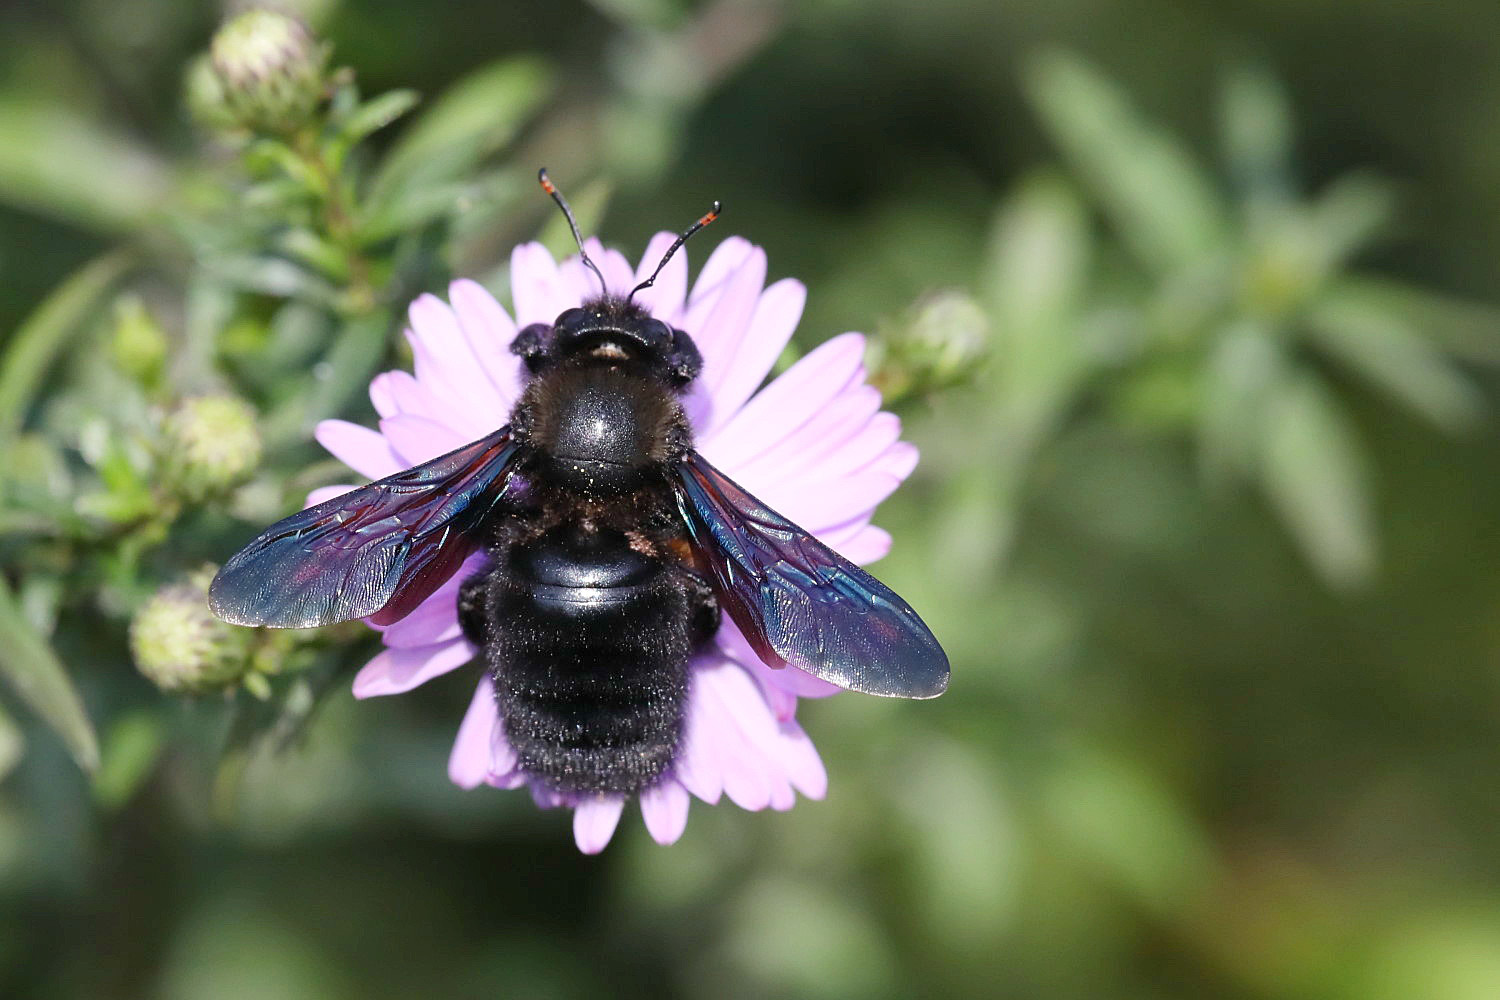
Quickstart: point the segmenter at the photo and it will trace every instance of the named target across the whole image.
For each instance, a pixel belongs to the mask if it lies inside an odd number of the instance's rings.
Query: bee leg
[[[457,602],[458,617],[462,632],[475,645],[484,646],[488,632],[488,622],[485,603],[485,593],[489,575],[481,573],[466,580],[461,584]]]
[[[718,630],[721,618],[719,603],[709,583],[694,572],[684,572],[683,576],[690,610],[689,637],[694,647],[710,639]]]

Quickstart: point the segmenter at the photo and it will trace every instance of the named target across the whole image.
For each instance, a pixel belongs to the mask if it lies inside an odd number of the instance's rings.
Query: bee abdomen
[[[517,549],[487,580],[485,645],[505,732],[524,772],[559,792],[631,794],[651,785],[670,768],[681,742],[687,687],[690,608],[683,585],[664,563],[632,551],[623,535],[567,529]]]

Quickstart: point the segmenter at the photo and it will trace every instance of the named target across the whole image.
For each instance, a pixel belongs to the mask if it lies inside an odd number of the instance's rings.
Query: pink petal
[[[889,552],[892,544],[891,536],[881,528],[866,524],[846,533],[844,539],[832,540],[828,536],[820,535],[820,539],[856,565],[865,566],[884,558]]]
[[[453,575],[404,618],[387,626],[372,626],[383,633],[382,640],[388,648],[410,648],[433,645],[450,641],[462,635],[457,614],[457,599],[462,583],[483,570],[488,562],[485,553],[475,553],[467,558]]]
[[[534,801],[539,808],[546,809],[556,808],[573,804],[568,798],[559,793],[540,784],[532,784],[527,787]]]
[[[705,658],[701,657],[695,661],[683,743],[673,769],[678,779],[688,791],[709,804],[717,804],[723,792],[723,777],[714,734],[723,727],[717,700],[705,697],[700,679],[705,669]]]
[[[492,777],[515,774],[518,766],[518,756],[506,737],[503,724],[497,722],[490,734],[490,772]],[[489,683],[488,676],[485,681]]]
[[[633,285],[633,272],[624,256],[617,251],[606,249],[598,239],[590,237],[583,242],[591,259],[604,275],[606,293],[621,296],[627,294]],[[573,304],[598,297],[600,293],[599,280],[583,263],[579,256],[573,255],[566,259],[559,267],[560,274],[575,297]]]
[[[678,781],[668,778],[656,785],[643,791],[639,797],[643,820],[652,838],[659,844],[664,846],[674,844],[683,834],[689,814],[690,796],[686,789]]]
[[[713,300],[710,308],[689,304],[686,325],[703,357],[703,370],[683,403],[695,427],[711,428],[732,414],[733,410],[724,408],[716,395],[716,390],[730,375],[741,342],[749,330],[766,277],[766,257],[762,250],[753,246],[741,266],[728,276],[722,293]],[[756,382],[766,373],[758,372]],[[697,316],[695,309],[704,314]]]
[[[448,772],[451,780],[462,788],[471,789],[484,782],[491,769],[491,733],[497,726],[498,715],[494,688],[487,675],[478,684],[475,694],[460,726],[450,758]]]
[[[694,682],[701,683],[703,699],[717,702],[720,718],[729,722],[714,733],[726,796],[747,811],[758,811],[769,806],[774,793],[772,776],[767,773],[767,762],[748,736],[758,721],[757,713],[769,724],[773,723],[766,703],[745,672],[735,665],[722,661],[719,665],[700,671]]]
[[[819,698],[843,692],[842,688],[813,676],[797,667],[789,666],[772,668],[763,663],[734,623],[730,621],[722,625],[714,640],[726,656],[765,684],[797,697]],[[790,718],[790,713],[784,716],[777,712],[778,718]]]
[[[634,300],[655,317],[676,326],[685,300],[688,274],[687,248],[683,246],[666,264],[652,286],[636,294]],[[662,257],[675,239],[677,234],[659,231],[649,242],[634,276],[633,287],[646,280],[656,268]]]
[[[815,349],[760,391],[726,423],[710,433],[699,437],[699,449],[714,464],[732,478],[751,460],[774,447],[784,438],[818,415],[828,404],[861,378],[865,339],[860,334],[846,334],[832,339]]]
[[[511,260],[511,285],[516,323],[522,328],[533,323],[553,323],[563,310],[579,304],[579,298],[559,273],[557,264],[548,251],[540,243],[532,242],[515,247]]]
[[[623,810],[624,802],[621,797],[598,797],[581,800],[575,808],[573,821],[575,840],[580,851],[586,854],[597,854],[603,850],[613,836]]]
[[[450,284],[450,299],[471,352],[482,370],[496,396],[496,407],[507,414],[519,398],[523,377],[521,360],[508,350],[517,333],[516,324],[490,293],[477,283],[467,279],[460,279]]]
[[[477,650],[464,639],[456,639],[448,642],[411,648],[387,649],[376,656],[357,674],[353,684],[353,694],[358,698],[404,693],[435,677],[451,671],[469,662]]]
[[[682,328],[696,337],[702,320],[722,293],[729,277],[738,269],[753,250],[753,245],[742,237],[732,236],[723,241],[712,251],[690,293],[684,311]]]
[[[384,417],[392,416],[399,412],[399,407],[390,386],[392,372],[385,372],[377,375],[371,380],[369,394],[372,405],[378,416]]]
[[[881,400],[878,391],[867,385],[856,385],[835,396],[817,413],[800,426],[779,438],[759,455],[736,468],[736,472],[745,479],[761,483],[805,480],[807,469],[816,469],[822,478],[829,478],[832,471],[826,468],[829,458],[842,459],[841,449],[859,438],[877,414]]]
[[[336,458],[369,479],[380,479],[400,471],[407,467],[381,434],[368,428],[342,420],[323,420],[316,426],[314,433],[315,439]]]
[[[412,327],[407,337],[412,346],[417,380],[431,393],[450,402],[448,420],[463,431],[477,437],[503,424],[508,416],[508,408],[502,404],[492,383],[470,349],[456,314],[450,305],[428,293],[413,301],[409,311]]]
[[[401,414],[380,420],[380,432],[408,467],[422,464],[456,449],[475,440],[449,425],[411,414]]]
[[[908,442],[896,442],[872,464],[872,467],[903,480],[913,472],[919,460],[919,448]]]
[[[419,416],[441,423],[450,423],[450,411],[454,405],[451,399],[434,395],[409,372],[396,370],[383,373],[375,379],[380,383],[380,395],[383,401],[391,410],[390,416],[409,415]]]
[[[809,480],[799,484],[783,483],[758,487],[745,484],[764,503],[804,529],[816,535],[831,527],[861,516],[866,517],[899,486],[901,480],[884,472],[867,472],[830,481]]]
[[[805,306],[806,288],[801,282],[786,278],[773,284],[761,294],[747,325],[726,362],[715,372],[705,370],[704,375],[711,381],[707,387],[713,398],[713,422],[721,423],[738,411],[765,379],[793,334]]]
[[[349,492],[357,488],[351,485],[332,485],[314,489],[309,492],[304,507],[311,507]]]
[[[795,788],[810,799],[821,800],[826,796],[828,782],[826,769],[812,742],[797,722],[788,720],[780,724],[782,758],[789,780]]]

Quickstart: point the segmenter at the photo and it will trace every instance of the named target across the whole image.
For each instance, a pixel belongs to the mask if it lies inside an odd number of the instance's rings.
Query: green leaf
[[[1122,91],[1077,56],[1064,52],[1052,52],[1032,60],[1026,67],[1024,83],[1042,122],[1083,179],[1092,187],[1124,239],[1150,267],[1166,273],[1188,265],[1220,244],[1227,230],[1225,214],[1212,185],[1186,148],[1164,130],[1139,117]]]
[[[383,217],[407,214],[405,203],[437,185],[446,185],[465,177],[487,156],[506,145],[552,92],[552,76],[545,62],[532,58],[508,58],[474,71],[448,90],[401,136],[374,177],[368,197],[365,224],[372,229],[390,231]]]
[[[1231,69],[1223,86],[1218,122],[1223,155],[1231,175],[1240,189],[1249,197],[1285,201],[1291,197],[1292,174],[1291,163],[1293,139],[1292,113],[1286,93],[1279,80],[1262,65],[1243,63]]]
[[[608,206],[612,193],[612,185],[604,179],[596,179],[569,193],[568,199],[581,232],[585,234],[597,232]],[[566,219],[560,212],[551,212],[537,238],[558,260],[577,253],[577,245]]]
[[[1311,374],[1303,374],[1278,385],[1267,405],[1261,459],[1261,481],[1276,510],[1318,573],[1330,584],[1345,589],[1367,584],[1376,569],[1376,547],[1366,465],[1362,450],[1342,408],[1323,383]]]
[[[108,729],[100,769],[93,775],[92,788],[95,799],[106,809],[117,809],[130,799],[149,775],[159,758],[166,741],[160,721],[150,713],[138,711],[123,717]]]
[[[167,164],[128,137],[110,131],[80,115],[74,108],[7,94],[0,101],[0,200],[94,229],[119,232],[135,228],[155,210],[169,190],[171,178]]]
[[[100,762],[97,738],[69,676],[49,644],[22,612],[8,584],[0,578],[0,673],[19,696],[51,726],[63,740],[77,764],[86,771],[93,772]]]
[[[1447,354],[1473,363],[1493,366],[1500,365],[1500,309],[1491,304],[1468,301],[1383,279],[1367,277],[1345,277],[1337,285],[1340,297],[1351,300],[1357,299],[1363,307],[1377,313],[1384,312],[1401,321],[1410,330],[1431,341]]]
[[[1434,345],[1418,336],[1400,315],[1378,308],[1358,295],[1343,295],[1332,291],[1308,311],[1307,326],[1315,344],[1386,395],[1448,432],[1458,432],[1472,427],[1485,409],[1481,391]]]
[[[994,309],[997,326],[1010,337],[1022,331],[1054,334],[1065,319],[1078,313],[1088,276],[1092,247],[1085,208],[1070,185],[1056,176],[1040,175],[1025,179],[1001,209],[994,226],[984,274],[989,301]]]
[[[1308,223],[1310,231],[1317,240],[1321,251],[1322,266],[1328,271],[1352,257],[1365,247],[1390,220],[1394,211],[1394,197],[1390,185],[1385,181],[1368,173],[1352,173],[1339,178],[1330,184],[1310,205]]]
[[[9,440],[20,429],[32,400],[41,387],[46,371],[66,346],[71,337],[94,312],[99,301],[130,266],[132,259],[126,251],[115,251],[99,257],[82,267],[50,293],[13,334],[0,361],[0,441]]]
[[[25,747],[25,738],[19,726],[9,714],[0,707],[0,782],[9,775],[24,755]]]
[[[357,143],[369,135],[389,125],[407,113],[419,103],[421,97],[415,90],[395,90],[373,98],[361,105],[340,124],[338,131],[339,141],[346,148]]]
[[[1280,338],[1260,320],[1245,318],[1234,320],[1213,341],[1204,372],[1205,384],[1201,395],[1197,432],[1202,475],[1212,485],[1223,485],[1232,474],[1253,475],[1257,467],[1260,439],[1270,394],[1284,376],[1287,363]]]

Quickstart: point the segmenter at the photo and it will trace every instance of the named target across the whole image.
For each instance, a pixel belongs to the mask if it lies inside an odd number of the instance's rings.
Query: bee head
[[[562,361],[594,357],[606,362],[637,364],[680,390],[701,372],[702,358],[690,335],[648,315],[642,308],[626,300],[602,298],[564,311],[553,324],[533,324],[523,329],[511,345],[512,352],[521,356],[532,375],[540,374]]]

